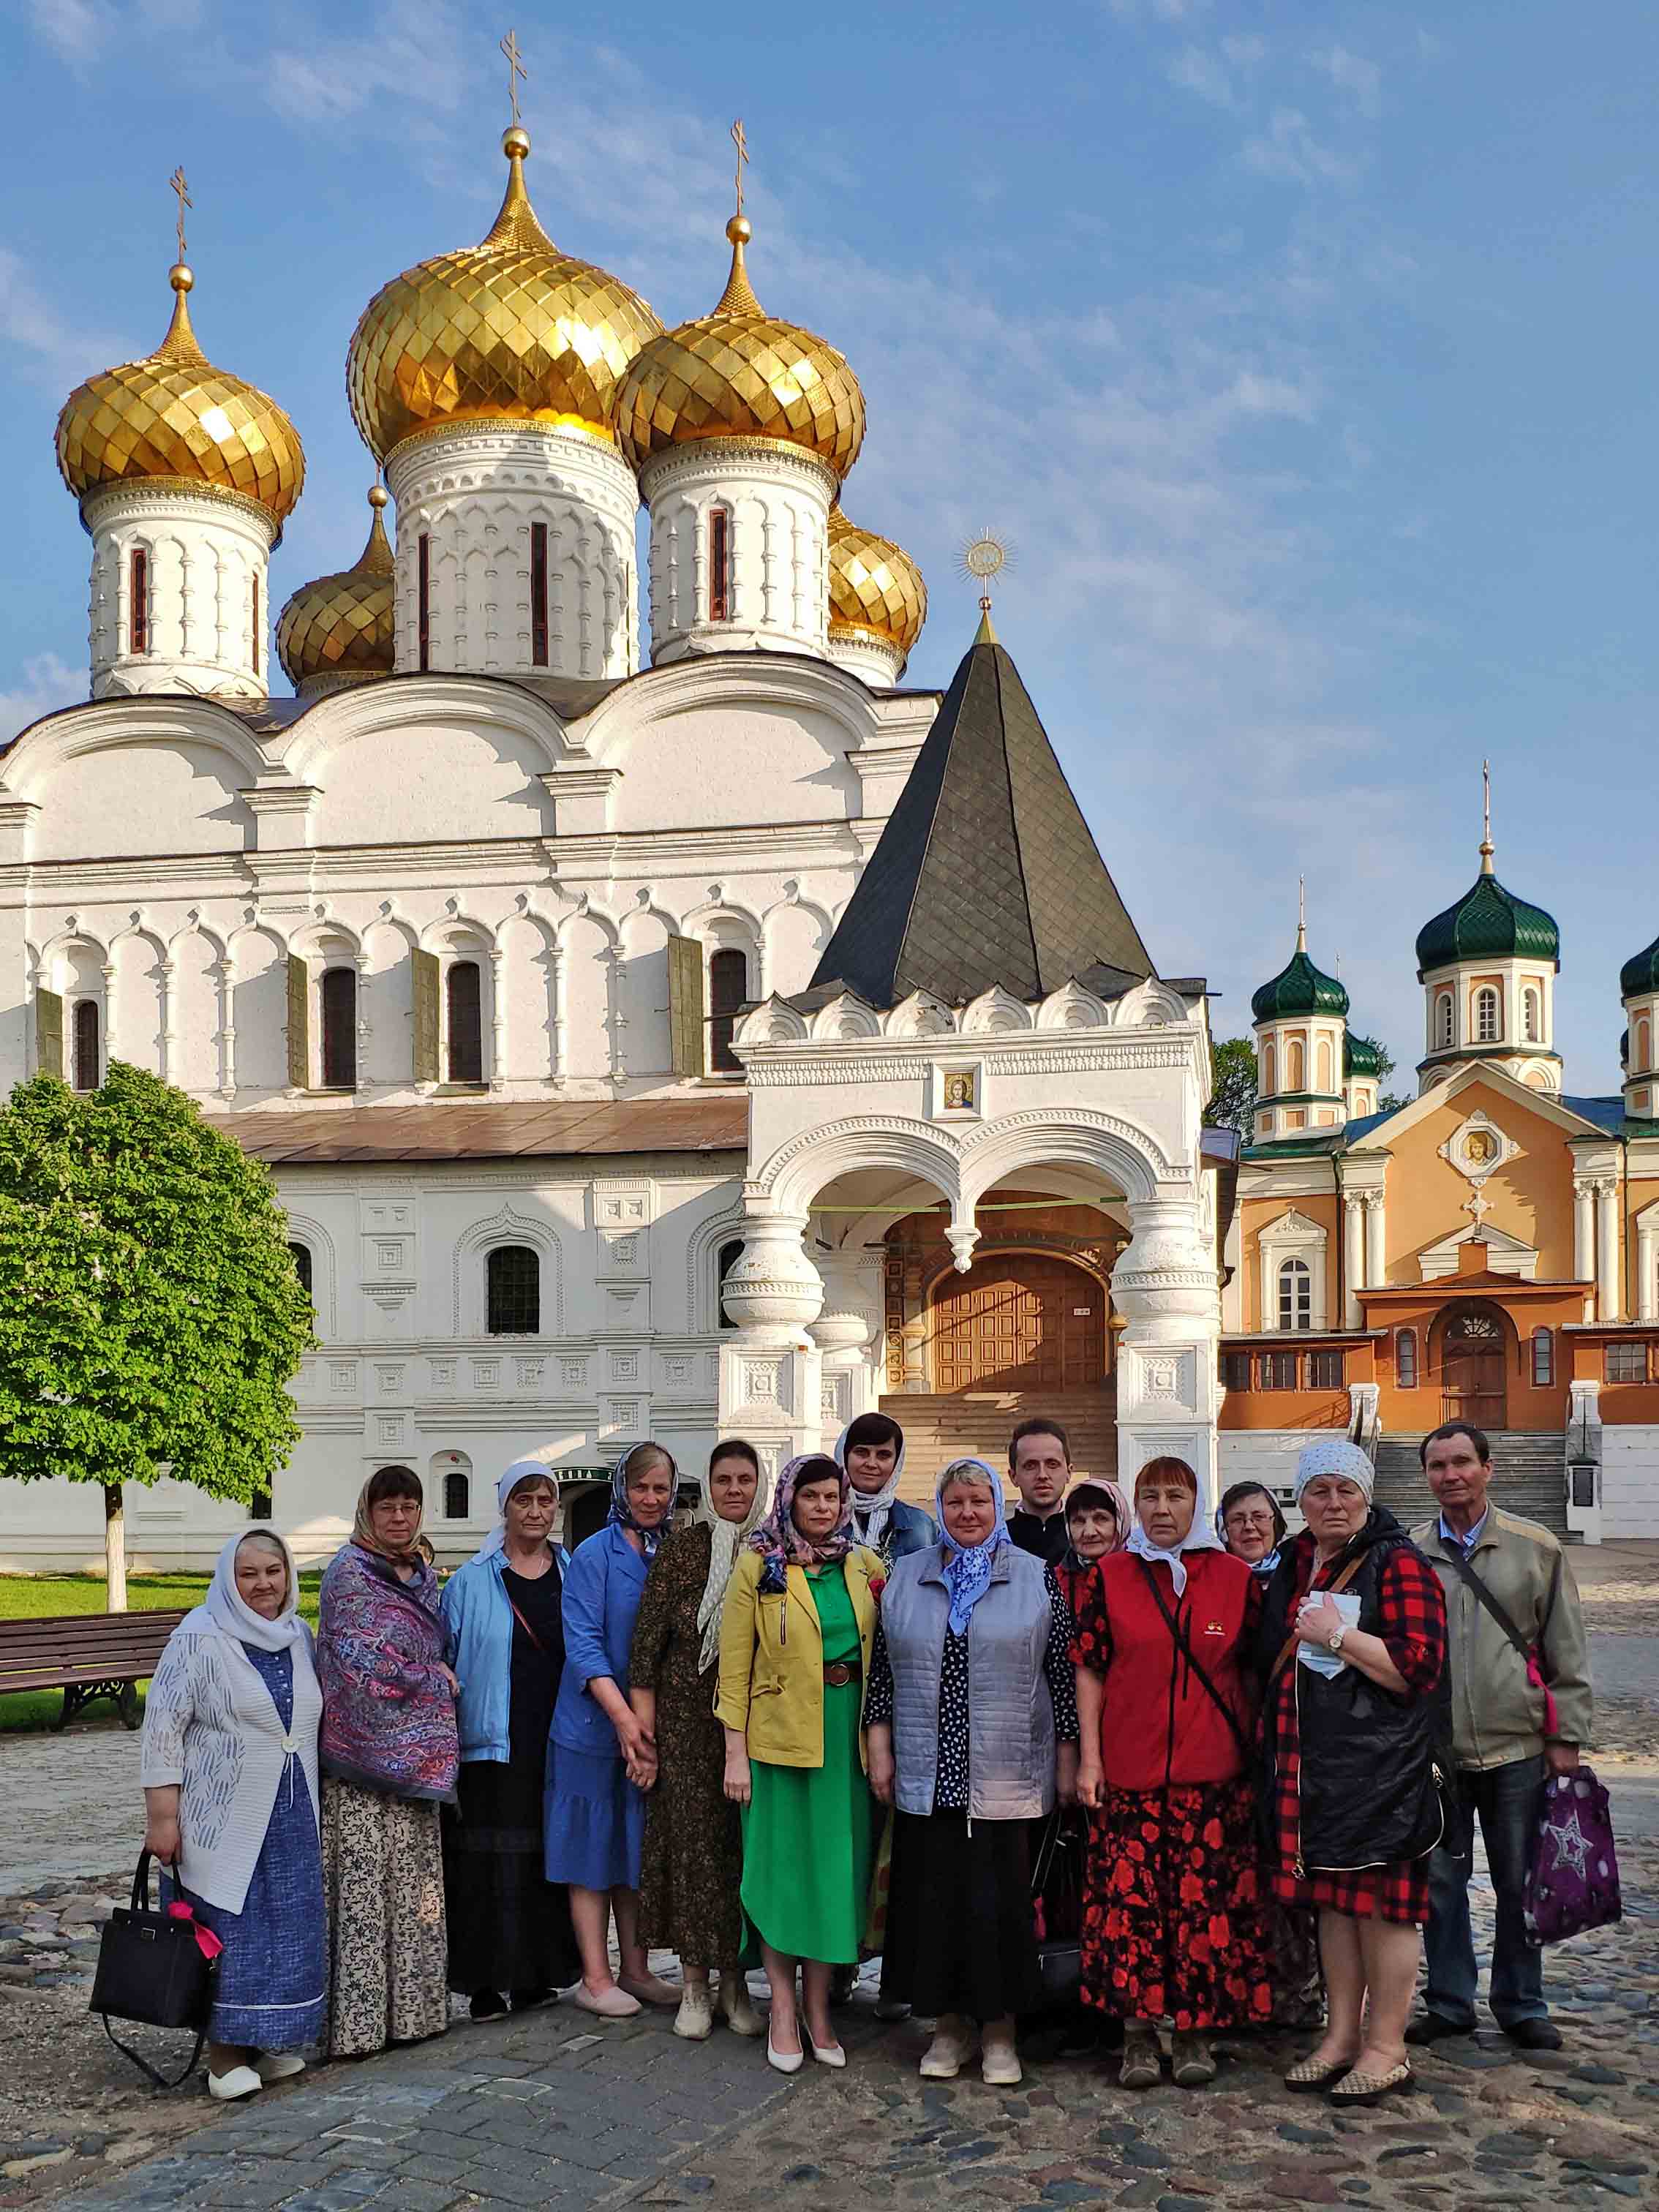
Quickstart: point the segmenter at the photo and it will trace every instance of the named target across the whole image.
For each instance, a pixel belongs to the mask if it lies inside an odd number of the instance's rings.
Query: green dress
[[[872,1863],[871,1797],[860,1759],[859,1730],[864,1686],[860,1678],[840,1687],[824,1685],[824,1758],[818,1768],[788,1768],[751,1759],[751,1802],[744,1810],[742,1905],[761,1938],[781,1954],[837,1964],[856,1964],[866,1923]],[[819,1618],[824,1664],[861,1661],[858,1624],[842,1562],[806,1571],[807,1584]]]

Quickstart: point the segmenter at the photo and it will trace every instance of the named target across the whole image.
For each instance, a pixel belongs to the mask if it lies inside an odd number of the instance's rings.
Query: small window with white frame
[[[1312,1327],[1312,1273],[1306,1261],[1292,1257],[1280,1262],[1278,1271],[1278,1327],[1281,1331],[1308,1330]]]
[[[1540,994],[1535,987],[1528,986],[1522,993],[1522,1020],[1524,1042],[1535,1044],[1541,1042],[1541,1018]]]
[[[1449,1049],[1454,1042],[1455,1011],[1453,996],[1449,990],[1438,994],[1435,1005],[1434,1042],[1437,1049]]]
[[[1502,1029],[1499,995],[1496,988],[1487,985],[1476,993],[1474,1008],[1474,1031],[1476,1043],[1492,1043],[1501,1041]]]

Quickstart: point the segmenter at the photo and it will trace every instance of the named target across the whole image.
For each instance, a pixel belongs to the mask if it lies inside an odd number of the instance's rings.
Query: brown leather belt
[[[827,1686],[846,1686],[861,1679],[861,1667],[859,1663],[836,1662],[823,1666],[823,1680]]]

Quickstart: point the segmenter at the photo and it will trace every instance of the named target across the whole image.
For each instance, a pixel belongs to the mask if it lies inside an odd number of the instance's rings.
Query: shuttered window
[[[728,948],[714,952],[709,962],[710,1015],[710,1066],[716,1072],[741,1072],[741,1064],[732,1048],[738,1013],[747,995],[747,958],[742,949]]]
[[[477,962],[456,960],[450,964],[446,979],[447,1044],[447,1080],[453,1084],[478,1085],[483,1080],[483,1067],[481,973]]]
[[[354,1090],[356,1086],[356,1001],[357,977],[354,969],[339,967],[325,969],[320,980],[321,1050],[321,1083],[324,1089]]]

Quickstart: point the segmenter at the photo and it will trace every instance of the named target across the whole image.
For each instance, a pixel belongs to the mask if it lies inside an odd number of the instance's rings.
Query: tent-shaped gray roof
[[[946,1004],[961,1005],[997,984],[1018,998],[1032,1000],[1102,968],[1122,972],[1121,989],[1156,970],[1108,872],[1017,669],[986,621],[958,668],[908,779],[812,978],[812,991],[842,984],[882,1009],[921,988]]]

